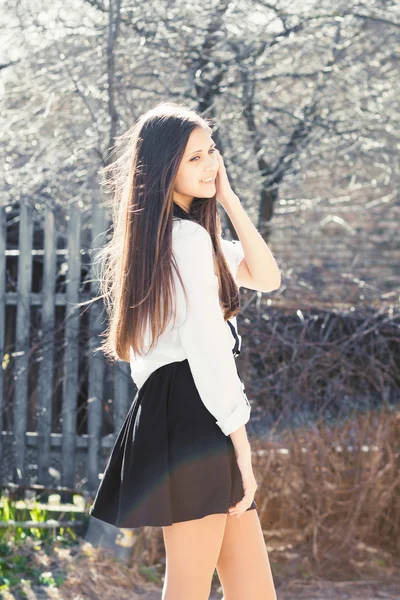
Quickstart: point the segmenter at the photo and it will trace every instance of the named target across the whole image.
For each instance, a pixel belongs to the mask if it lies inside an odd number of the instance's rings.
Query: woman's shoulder
[[[212,257],[212,241],[208,232],[203,226],[196,222],[188,220],[182,220],[178,223],[174,223],[172,238],[172,249],[175,257],[178,261],[180,265],[185,264],[191,265],[191,269],[196,270],[203,266],[206,257]]]
[[[207,243],[207,240],[211,241],[211,237],[207,231],[203,226],[196,222],[188,219],[174,219],[173,224],[173,235],[174,241],[179,242],[179,240],[193,240],[193,243],[200,243],[200,245],[204,239],[203,243]]]

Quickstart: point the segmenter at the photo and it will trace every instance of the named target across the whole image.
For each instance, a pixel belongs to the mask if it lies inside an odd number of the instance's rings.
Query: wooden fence
[[[136,389],[130,375],[128,363],[119,362],[110,364],[100,352],[92,353],[100,342],[99,335],[105,327],[105,310],[101,300],[82,308],[76,304],[99,294],[92,263],[96,250],[103,245],[108,224],[105,209],[94,203],[90,216],[91,241],[88,248],[81,248],[82,226],[82,206],[74,201],[67,207],[62,228],[58,227],[54,207],[48,207],[38,215],[35,208],[22,201],[18,211],[18,231],[14,232],[18,247],[10,248],[8,243],[10,224],[7,219],[11,207],[0,207],[0,353],[2,364],[0,375],[0,485],[11,481],[23,485],[37,483],[48,486],[56,484],[71,488],[79,485],[93,493],[97,488],[105,457],[125,416]],[[84,472],[78,469],[76,462],[77,453],[84,451]],[[58,469],[53,468],[53,453],[59,454]],[[64,248],[59,248],[60,233],[64,228]],[[41,248],[33,247],[34,238],[43,243]],[[84,256],[89,256],[86,269],[82,262]]]

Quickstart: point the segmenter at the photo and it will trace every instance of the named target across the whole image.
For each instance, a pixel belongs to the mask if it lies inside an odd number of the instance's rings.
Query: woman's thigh
[[[166,555],[166,569],[162,600],[208,600],[211,588],[212,579],[220,552],[227,518],[227,514],[212,514],[203,518],[177,523],[162,528]]]
[[[248,598],[255,600],[277,600],[269,560],[257,511],[256,508],[245,512],[238,518],[228,515],[227,519],[220,553],[217,562],[217,572],[224,591],[224,600],[241,600]]]

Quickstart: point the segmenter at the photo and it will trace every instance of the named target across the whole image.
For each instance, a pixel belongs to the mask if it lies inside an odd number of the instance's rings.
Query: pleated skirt
[[[215,418],[206,408],[199,395],[187,359],[164,365],[153,372],[136,394],[109,456],[90,514],[96,518],[121,528],[135,529],[144,526],[166,526],[179,522],[202,518],[210,514],[227,513],[229,508],[242,499],[244,494],[241,476],[230,436],[226,436],[216,424]],[[248,510],[257,508],[254,500]]]

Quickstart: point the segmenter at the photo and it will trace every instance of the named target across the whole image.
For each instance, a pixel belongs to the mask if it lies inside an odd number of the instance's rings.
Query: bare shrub
[[[307,551],[317,572],[325,577],[340,575],[357,576],[362,570],[360,557],[367,548],[380,549],[395,560],[400,550],[400,413],[386,408],[364,414],[354,414],[352,418],[326,425],[321,420],[311,427],[293,428],[283,434],[284,443],[254,441],[252,445],[254,453],[254,467],[259,485],[256,497],[260,518],[266,538],[277,530],[290,531],[291,542]]]

